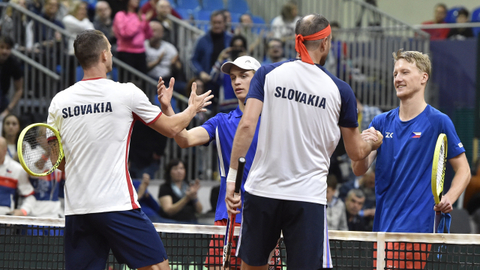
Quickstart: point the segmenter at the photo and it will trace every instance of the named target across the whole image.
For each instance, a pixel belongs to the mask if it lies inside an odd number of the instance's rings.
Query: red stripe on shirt
[[[0,186],[16,189],[18,184],[18,180],[16,179],[3,176],[0,176]]]
[[[95,77],[93,78],[83,79],[80,81],[87,81],[92,80],[105,79],[104,77]]]
[[[158,116],[154,118],[151,122],[147,123],[147,125],[150,125],[156,122],[158,118],[162,115],[162,112],[161,112],[157,115]]]
[[[142,122],[143,124],[147,125],[147,126],[152,124],[156,122],[155,121],[162,115],[162,112],[160,112],[153,120],[148,123],[144,122],[143,119],[140,118],[137,114],[133,113],[131,114],[133,114],[133,118],[136,120],[138,120]]]
[[[127,184],[128,189],[133,210],[134,209],[136,209],[140,208],[135,201],[134,196],[134,190],[130,176],[128,168],[128,164],[129,150],[131,138],[132,133],[135,122],[135,120],[134,120],[131,125],[128,136],[127,143],[125,159],[125,168]],[[136,115],[133,112],[133,115],[134,119],[137,119]]]

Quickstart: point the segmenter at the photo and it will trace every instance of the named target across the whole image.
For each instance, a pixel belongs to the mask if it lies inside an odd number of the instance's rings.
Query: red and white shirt
[[[131,83],[120,83],[107,79],[100,78],[78,82],[65,90],[58,93],[52,100],[49,110],[48,123],[59,130],[64,150],[66,163],[65,170],[66,175],[65,190],[65,215],[70,215],[117,211],[123,211],[140,208],[135,190],[129,175],[127,163],[128,159],[130,139],[135,119],[140,120],[147,124],[155,122],[161,114],[160,107],[151,104],[144,92]]]

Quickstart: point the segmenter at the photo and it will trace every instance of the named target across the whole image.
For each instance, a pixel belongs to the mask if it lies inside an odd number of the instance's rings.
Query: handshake
[[[383,141],[383,135],[373,127],[369,127],[371,128],[362,131],[361,136],[364,141],[369,142],[372,144],[372,150],[375,150],[379,148]]]

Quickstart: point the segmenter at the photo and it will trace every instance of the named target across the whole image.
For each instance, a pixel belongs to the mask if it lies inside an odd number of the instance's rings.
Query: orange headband
[[[304,44],[304,41],[311,40],[318,40],[323,39],[329,36],[331,32],[331,28],[329,24],[327,27],[320,31],[311,35],[309,35],[304,37],[304,36],[300,34],[296,35],[296,39],[295,48],[297,52],[298,52],[300,56],[302,61],[313,65],[314,64]]]

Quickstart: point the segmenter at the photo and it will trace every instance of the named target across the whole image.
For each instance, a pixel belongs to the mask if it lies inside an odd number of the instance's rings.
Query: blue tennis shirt
[[[219,168],[221,179],[219,195],[216,208],[215,219],[216,220],[228,219],[228,215],[225,202],[226,184],[226,178],[230,165],[230,160],[235,133],[243,113],[238,106],[236,109],[228,113],[220,113],[211,118],[202,125],[208,133],[210,138],[210,142],[215,141],[217,147]],[[255,155],[257,144],[258,134],[258,130],[260,123],[260,118],[259,120],[254,137],[246,156],[246,162],[241,186],[242,202],[243,203],[244,185]],[[236,222],[241,224],[241,214],[236,214]]]

